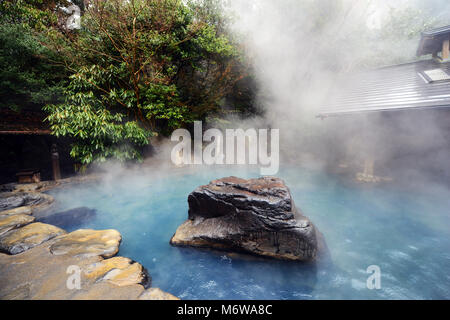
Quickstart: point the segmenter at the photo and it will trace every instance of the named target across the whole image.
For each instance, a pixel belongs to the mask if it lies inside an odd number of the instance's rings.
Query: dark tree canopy
[[[122,160],[140,158],[142,147],[148,144],[150,135],[168,134],[174,129],[185,126],[197,119],[204,119],[209,114],[228,111],[222,108],[224,99],[230,95],[231,90],[245,82],[240,82],[246,75],[246,69],[240,58],[239,47],[226,31],[227,18],[220,13],[220,2],[212,0],[199,1],[163,0],[114,0],[90,1],[86,7],[81,0],[81,28],[68,28],[65,22],[68,16],[63,10],[74,3],[39,0],[6,1],[3,5],[0,41],[2,45],[0,56],[2,91],[2,105],[17,109],[21,106],[32,104],[43,108],[48,115],[47,119],[55,136],[68,136],[74,139],[71,155],[84,164],[113,157]],[[241,111],[245,102],[235,109]]]

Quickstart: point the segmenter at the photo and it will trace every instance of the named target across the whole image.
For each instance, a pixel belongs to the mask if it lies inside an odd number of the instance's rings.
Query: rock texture
[[[70,233],[63,237],[59,237],[49,248],[51,253],[55,255],[59,255],[68,254],[74,256],[80,257],[101,256],[105,258],[111,257],[117,254],[121,240],[121,236],[119,232],[113,229],[107,230],[80,229]]]
[[[124,257],[114,257],[87,266],[85,270],[85,275],[87,278],[94,279],[97,281],[107,281],[118,286],[126,286],[134,284],[140,284],[147,288],[151,283],[151,279],[145,268],[138,263]]]
[[[50,196],[45,194],[34,192],[8,192],[4,193],[0,193],[0,211],[8,210],[23,206],[44,207],[48,206],[53,203],[54,199]]]
[[[32,208],[28,206],[21,206],[23,207],[19,207],[12,209],[1,211],[0,212],[0,218],[6,216],[14,215],[18,214],[22,214],[31,215],[32,213]]]
[[[52,189],[80,183],[87,183],[99,181],[102,175],[88,174],[86,175],[79,175],[54,181],[43,181],[35,183],[11,183],[0,185],[0,192],[23,192],[27,193],[34,192],[41,192]]]
[[[36,219],[35,218],[29,215],[21,214],[17,214],[13,215],[9,215],[1,216],[0,214],[0,236],[1,236],[9,231],[20,227],[28,224],[34,221]]]
[[[10,247],[22,245],[20,254],[10,255],[0,253],[0,299],[90,299],[113,300],[122,299],[169,300],[177,298],[156,288],[150,288],[151,279],[146,269],[140,264],[127,258],[114,255],[118,252],[121,238],[120,233],[115,230],[79,230],[69,233],[53,226],[40,223],[33,223],[16,230],[20,231],[26,228],[34,230],[22,231],[20,234],[33,235],[42,243],[32,246],[23,246],[24,241],[21,237],[9,238]],[[67,285],[71,270],[80,270],[80,288],[71,288]],[[60,235],[44,240],[47,230],[59,230]],[[0,241],[6,242],[3,236]]]
[[[100,256],[74,256],[70,254],[54,255],[50,252],[50,247],[57,239],[55,238],[22,253],[17,255],[0,254],[0,299],[53,299],[64,300],[68,299],[85,300],[118,300],[141,299],[157,299],[155,295],[148,297],[148,287],[151,281],[145,268],[140,264],[124,257],[116,257],[105,259]],[[80,270],[80,288],[72,288],[67,285],[70,276],[75,274],[69,270]],[[173,296],[162,291],[160,296],[169,298]],[[151,291],[160,290],[155,288]]]
[[[229,177],[212,181],[207,185],[199,187],[188,196],[189,209],[188,220],[179,227],[170,242],[174,245],[212,248],[233,251],[242,251],[263,256],[280,259],[303,261],[314,261],[325,246],[322,236],[308,218],[303,215],[296,209],[289,190],[281,179],[272,177],[266,177],[247,180],[234,177]]]
[[[176,297],[157,288],[150,288],[151,277],[142,265],[127,258],[116,256],[122,237],[117,230],[99,230],[81,229],[69,233],[53,225],[35,221],[35,209],[41,209],[53,202],[53,197],[35,192],[68,183],[72,181],[79,182],[89,181],[94,179],[81,178],[56,183],[20,184],[11,184],[0,186],[0,198],[0,253],[0,265],[0,299],[88,299],[111,300],[126,299],[165,300],[177,299]],[[81,211],[64,212],[62,216],[53,215],[49,221],[64,222],[71,219],[91,217],[95,212],[86,212],[86,208],[77,208]],[[69,278],[74,270],[79,270],[80,280],[80,288],[68,287]]]
[[[30,249],[46,241],[66,233],[65,231],[57,227],[51,225],[40,223],[32,223],[21,228],[10,231],[0,237],[0,251],[8,253],[14,255]]]

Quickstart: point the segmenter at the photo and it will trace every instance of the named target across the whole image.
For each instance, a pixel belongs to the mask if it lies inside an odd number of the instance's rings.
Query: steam
[[[344,73],[353,73],[377,67],[415,61],[420,58],[415,56],[421,31],[449,23],[445,19],[450,11],[450,5],[444,1],[406,0],[394,1],[348,0],[306,0],[302,1],[282,0],[231,0],[230,11],[236,14],[233,31],[243,36],[248,55],[254,63],[257,81],[259,85],[258,102],[264,110],[265,117],[256,121],[257,125],[267,125],[280,130],[281,165],[288,163],[301,164],[311,163],[334,169],[343,166],[353,166],[356,171],[361,171],[365,159],[372,158],[375,162],[375,174],[388,175],[401,171],[407,176],[416,175],[423,176],[424,169],[448,168],[446,161],[429,160],[438,154],[438,158],[445,159],[447,144],[440,119],[443,114],[436,111],[412,112],[381,114],[374,113],[365,115],[332,118],[321,120],[316,117],[320,109],[328,106],[330,90],[339,88],[338,76]],[[245,127],[255,125],[254,121],[246,121],[235,125]],[[392,165],[390,173],[380,170]]]
[[[257,103],[264,112],[264,116],[245,120],[232,118],[226,125],[209,122],[203,128],[236,129],[279,129],[280,153],[280,166],[288,165],[313,166],[325,170],[337,171],[343,168],[354,173],[363,171],[363,165],[368,158],[375,162],[375,174],[388,177],[395,175],[414,181],[434,180],[436,176],[450,176],[450,170],[447,160],[450,156],[450,146],[445,121],[445,111],[400,112],[376,113],[337,117],[320,120],[316,116],[329,102],[331,90],[339,89],[338,76],[382,66],[410,62],[419,59],[415,55],[421,31],[450,23],[450,4],[441,0],[399,0],[394,2],[386,0],[228,0],[227,11],[235,17],[230,31],[242,39],[248,60],[252,62],[258,87]],[[144,160],[145,167],[152,167],[144,173],[142,167],[129,167],[123,172],[123,167],[112,163],[102,167],[107,172],[106,179],[116,179],[123,175],[140,181],[147,179],[146,175],[163,175],[169,170],[175,170],[170,157],[175,143],[163,138],[156,138],[150,142],[154,150],[153,156]]]

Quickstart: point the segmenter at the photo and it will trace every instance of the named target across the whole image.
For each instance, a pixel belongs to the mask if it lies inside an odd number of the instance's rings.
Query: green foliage
[[[148,143],[149,133],[143,129],[134,121],[124,121],[123,117],[120,113],[113,114],[104,108],[95,107],[100,103],[93,95],[72,95],[68,92],[66,93],[71,97],[67,99],[75,104],[55,105],[46,105],[45,110],[51,114],[47,118],[52,124],[53,133],[57,136],[71,136],[77,139],[78,143],[74,144],[71,151],[71,156],[79,160],[84,164],[88,164],[95,160],[103,161],[110,157],[113,157],[120,160],[126,160],[136,158],[140,159],[140,154],[137,147]]]
[[[417,39],[423,31],[430,29],[436,26],[437,22],[437,19],[430,17],[421,10],[411,7],[406,7],[402,8],[391,8],[388,17],[381,28],[378,34],[379,37],[385,39]]]
[[[371,67],[377,67],[385,65],[391,65],[404,63],[413,61],[419,59],[416,55],[417,46],[422,32],[438,26],[439,20],[431,16],[424,11],[414,6],[402,6],[397,8],[391,8],[382,22],[379,29],[372,31],[370,40],[377,44],[372,49],[365,59],[365,64]],[[370,46],[370,43],[365,45]]]
[[[52,64],[49,60],[56,59],[55,54],[40,43],[44,40],[43,34],[37,34],[36,30],[44,28],[45,23],[50,23],[53,18],[50,14],[34,8],[24,1],[0,2],[0,108],[8,108],[18,111],[22,108],[40,109],[44,104],[58,101],[61,91],[61,82],[64,77],[63,69]]]
[[[180,0],[146,0],[124,1],[107,0],[93,3],[84,13],[81,30],[57,34],[46,46],[60,52],[71,75],[65,91],[65,103],[51,104],[45,107],[52,130],[56,136],[69,136],[75,139],[71,155],[86,164],[97,160],[102,161],[110,157],[126,160],[140,157],[140,148],[147,143],[150,136],[160,133],[166,134],[176,128],[184,126],[196,119],[203,119],[209,113],[218,109],[221,100],[241,77],[239,67],[238,50],[229,37],[221,29],[223,21],[219,21],[210,1],[186,3]],[[212,24],[212,11],[216,15]]]

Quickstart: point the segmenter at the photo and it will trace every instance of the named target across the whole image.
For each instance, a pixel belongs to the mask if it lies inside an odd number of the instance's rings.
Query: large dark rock
[[[234,177],[229,177],[212,181],[207,185],[199,187],[188,196],[189,210],[189,219],[179,227],[171,240],[171,244],[183,246],[204,247],[234,251],[243,251],[259,255],[280,259],[306,261],[314,261],[325,247],[322,236],[308,218],[301,214],[295,206],[288,188],[280,178],[266,177],[247,180]]]

